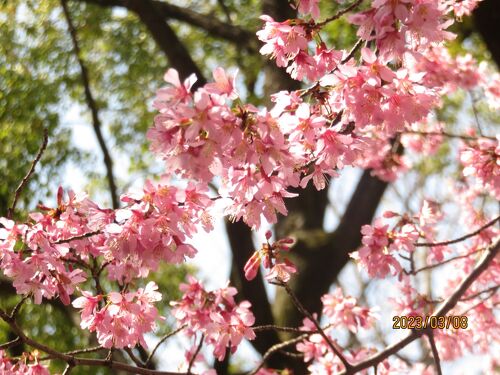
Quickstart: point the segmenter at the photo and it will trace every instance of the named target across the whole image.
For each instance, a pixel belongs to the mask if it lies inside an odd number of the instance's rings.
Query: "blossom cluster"
[[[101,295],[93,296],[91,292],[83,291],[81,297],[75,299],[71,304],[76,308],[81,309],[81,327],[97,334],[98,343],[106,348],[122,348],[127,347],[132,348],[139,344],[146,348],[148,347],[144,339],[144,334],[152,331],[156,326],[156,320],[160,318],[158,312],[153,304],[161,299],[161,294],[156,291],[159,287],[153,282],[149,282],[145,288],[140,288],[135,292],[110,292],[105,298]]]
[[[479,186],[494,197],[495,199],[500,200],[500,144],[498,139],[494,140],[490,139],[481,138],[474,144],[470,144],[463,147],[460,154],[460,160],[464,166],[463,173],[465,177],[472,176],[476,179]]]
[[[64,304],[70,304],[72,295],[90,277],[97,283],[101,274],[111,280],[127,286],[136,279],[146,277],[151,270],[157,269],[159,262],[182,263],[186,257],[193,257],[197,250],[185,241],[198,230],[198,224],[209,230],[212,224],[208,209],[212,203],[211,199],[194,185],[189,183],[185,189],[147,181],[142,193],[123,195],[122,200],[127,206],[118,210],[102,209],[84,195],[77,195],[70,191],[66,201],[62,189],[58,190],[57,208],[41,207],[41,212],[31,213],[28,223],[18,224],[4,218],[0,219],[0,269],[7,276],[11,278],[18,294],[33,296],[35,303],[40,304],[43,299],[59,298]],[[106,295],[101,289],[95,297],[91,292],[82,292],[83,296],[73,301],[74,306],[82,309],[82,327],[97,332],[98,341],[105,347],[132,347],[139,343],[145,346],[143,334],[154,329],[156,320],[160,318],[153,304],[161,299],[155,285],[150,283],[143,289],[118,293],[113,291]]]
[[[424,201],[421,209],[418,214],[413,216],[405,215],[401,215],[387,210],[383,215],[385,219],[397,218],[398,220],[392,229],[389,229],[389,224],[386,224],[382,218],[377,218],[372,225],[364,225],[361,230],[362,236],[362,245],[359,250],[351,254],[351,257],[357,261],[359,266],[367,271],[370,277],[384,278],[388,275],[398,275],[404,270],[395,255],[404,253],[408,256],[415,251],[415,245],[418,239],[422,238],[428,241],[433,241],[435,234],[435,225],[441,218],[438,208],[433,202]],[[434,246],[432,251],[438,261],[443,259],[442,253],[447,251],[445,246]]]
[[[162,261],[178,265],[198,252],[188,241],[201,229],[212,231],[212,215],[219,202],[232,220],[242,220],[255,230],[261,226],[263,217],[270,224],[286,213],[285,199],[297,196],[296,188],[304,188],[311,182],[319,191],[346,166],[367,168],[382,181],[394,181],[412,165],[402,148],[420,155],[434,154],[445,136],[443,124],[432,120],[432,111],[441,105],[441,96],[460,90],[483,90],[491,108],[500,108],[500,77],[469,55],[453,57],[443,44],[454,37],[448,30],[454,18],[470,14],[478,0],[373,0],[366,9],[349,17],[351,23],[358,26],[359,41],[351,51],[329,48],[320,37],[322,26],[317,0],[298,0],[293,5],[304,18],[280,22],[263,15],[264,27],[256,34],[264,44],[260,52],[271,57],[295,79],[312,83],[302,90],[277,92],[271,96],[272,108],[266,109],[244,103],[237,89],[236,75],[216,67],[212,81],[194,90],[195,76],[182,80],[172,68],[163,76],[168,85],[158,90],[154,106],[159,112],[148,134],[152,151],[165,161],[165,170],[159,181],[146,181],[141,192],[123,194],[120,210],[103,209],[86,196],[58,190],[56,208],[42,206],[23,224],[0,217],[0,271],[11,279],[18,294],[33,297],[35,303],[56,298],[81,310],[81,327],[96,333],[99,344],[107,348],[132,348],[139,344],[145,347],[144,335],[154,330],[160,317],[155,305],[162,297],[153,281],[133,291]],[[413,287],[397,255],[411,259],[418,240],[434,241],[441,216],[435,203],[426,200],[417,215],[400,215],[390,211],[370,225],[362,226],[362,247],[351,255],[372,278],[398,274],[404,298],[396,301],[397,308],[410,314],[421,313],[428,303]],[[229,286],[209,292],[193,277],[181,285],[182,299],[171,303],[173,315],[193,342],[186,360],[196,360],[198,341],[210,345],[217,360],[223,360],[228,349],[234,353],[243,339],[254,339],[254,319],[249,301],[235,302],[236,289]],[[486,192],[500,200],[500,156],[498,140],[478,136],[459,151],[464,175],[478,183],[459,192],[471,226],[478,227],[488,222],[470,203]],[[270,243],[271,235],[268,231],[265,244],[251,256],[243,270],[248,281],[256,277],[261,265],[270,272],[264,278],[286,282],[297,270],[286,256],[294,240],[286,238]],[[322,298],[324,315],[329,321],[329,328],[346,327],[353,332],[370,327],[376,317],[375,310],[359,306],[356,299],[338,289]],[[312,373],[324,374],[339,371],[344,367],[322,335],[315,333],[297,345]],[[445,359],[455,358],[479,340],[474,332],[461,332],[462,344],[453,348],[451,336],[445,331],[436,335],[436,342]],[[474,267],[470,255],[499,237],[499,229],[488,227],[466,245],[460,270],[468,272]],[[6,373],[46,374],[44,366],[11,361],[0,351],[0,370]],[[493,338],[498,331],[492,311],[494,302],[480,302],[471,314],[477,314],[477,324],[488,328]],[[500,282],[498,259],[470,289],[471,299],[482,290]],[[349,361],[358,362],[373,354],[373,349],[358,348],[344,353]],[[443,261],[448,246],[431,246],[426,261]],[[386,361],[379,368],[380,374],[407,368],[403,363]],[[103,290],[98,278],[105,276],[112,286],[119,286],[119,291]],[[186,178],[185,187],[174,186],[172,178]],[[302,330],[316,331],[314,323],[307,319]],[[450,291],[459,281],[458,276],[449,282]],[[91,280],[96,287],[94,292],[87,290]],[[210,196],[209,189],[215,188],[217,196]],[[387,220],[397,220],[392,227]]]
[[[0,349],[0,373],[3,375],[48,375],[50,374],[47,368],[41,364],[35,359],[35,363],[28,363],[27,358],[23,358],[20,360],[15,361],[8,357],[4,351]]]
[[[226,354],[226,348],[230,348],[231,353],[234,353],[243,339],[252,340],[255,336],[254,331],[250,328],[255,322],[254,314],[250,311],[251,304],[247,300],[236,304],[234,297],[237,293],[236,289],[229,286],[212,291],[206,291],[201,283],[190,275],[187,284],[181,284],[180,289],[183,293],[182,300],[171,302],[173,316],[177,319],[179,326],[185,326],[185,332],[189,337],[196,338],[197,334],[201,334],[205,343],[213,347],[213,354],[219,361],[223,360]]]
[[[327,325],[324,330],[327,335],[341,327],[346,327],[352,332],[357,333],[359,328],[369,329],[374,323],[377,318],[376,309],[359,306],[355,297],[349,296],[344,296],[342,289],[338,288],[332,293],[323,295],[322,299],[323,305],[323,313],[326,318]],[[311,362],[308,369],[312,374],[336,373],[344,369],[343,365],[339,358],[332,353],[326,340],[318,333],[314,333],[307,338],[296,345],[297,351],[304,354],[304,362]],[[346,353],[346,358],[352,362],[359,361],[373,354],[373,350],[359,349]],[[309,331],[316,332],[316,327],[310,320],[306,318],[301,329],[305,331]],[[333,343],[341,353],[343,349],[332,339],[331,343]]]

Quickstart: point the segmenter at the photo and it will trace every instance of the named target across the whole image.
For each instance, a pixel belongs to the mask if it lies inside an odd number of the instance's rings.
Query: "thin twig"
[[[59,244],[68,243],[72,241],[79,240],[91,237],[103,233],[99,230],[91,232],[90,232],[75,236],[65,239],[61,239],[54,242],[51,244]]]
[[[198,345],[195,352],[192,357],[189,363],[188,370],[187,368],[187,373],[188,375],[192,374],[191,371],[193,365],[196,359],[196,358],[201,350],[204,340],[204,335],[202,334]]]
[[[283,286],[290,297],[291,297],[292,301],[298,310],[306,317],[311,320],[317,329],[319,334],[321,335],[335,355],[337,355],[345,367],[346,369],[350,369],[352,366],[343,355],[335,346],[329,337],[324,331],[317,320],[314,317],[302,304],[286,282],[280,281],[279,285]]]
[[[15,319],[25,301],[30,298],[28,297],[30,296],[23,296],[21,300],[17,303],[13,309],[10,314],[11,318]]]
[[[471,237],[473,237],[479,234],[485,229],[495,224],[496,222],[500,220],[500,216],[498,216],[478,229],[473,232],[457,238],[455,239],[441,242],[431,243],[415,243],[414,246],[417,247],[428,247],[443,246],[458,243],[463,241]]]
[[[67,0],[60,0],[66,22],[73,46],[74,53],[80,68],[82,81],[84,88],[85,99],[91,113],[92,119],[92,126],[102,152],[104,161],[109,188],[111,197],[112,205],[115,209],[119,207],[119,202],[116,184],[113,169],[113,161],[107,146],[101,129],[102,127],[97,104],[93,96],[90,86],[90,81],[88,71],[82,57],[77,35],[76,29],[72,21],[69,10],[67,6]]]
[[[304,334],[294,338],[274,345],[269,348],[263,356],[259,366],[258,366],[247,375],[255,375],[265,364],[268,358],[274,353],[278,351],[280,351],[286,347],[292,345],[301,341],[305,339],[311,335],[309,334]]]
[[[12,219],[18,201],[22,191],[25,187],[29,180],[33,174],[36,166],[40,160],[47,146],[48,142],[48,130],[45,128],[43,131],[43,140],[41,145],[34,159],[28,172],[22,180],[16,189],[14,195],[13,201],[10,208],[8,209],[7,216],[8,219]]]
[[[476,100],[474,97],[473,93],[469,90],[468,92],[471,100],[471,104],[473,113],[476,123],[479,133],[481,136],[483,135],[481,123],[479,119],[479,115],[476,106]]]
[[[135,364],[140,367],[145,367],[144,363],[134,354],[132,349],[127,347],[124,350]]]
[[[262,325],[260,326],[252,327],[252,330],[255,332],[270,330],[280,331],[283,332],[304,333],[308,333],[308,331],[305,331],[298,328],[290,327],[284,327],[273,325]]]
[[[345,14],[349,12],[361,4],[363,0],[358,0],[346,8],[343,9],[339,11],[334,15],[328,18],[323,21],[316,24],[317,27],[322,27],[328,23],[340,18],[341,17]]]
[[[8,349],[12,347],[16,346],[22,343],[22,341],[19,336],[15,339],[10,341],[3,344],[0,344],[0,350],[3,350]]]
[[[473,294],[467,297],[460,299],[461,302],[471,300],[485,293],[490,293],[494,294],[500,287],[500,284],[494,286],[481,291]]]
[[[342,59],[341,63],[343,64],[350,60],[361,46],[363,42],[363,39],[359,38],[357,41],[350,51],[346,57]],[[334,70],[338,69],[338,65]]]
[[[180,327],[173,331],[168,333],[162,337],[153,349],[145,362],[145,366],[148,367],[156,352],[160,346],[162,344],[169,338],[173,336],[178,333],[185,328],[188,325],[184,325]]]
[[[440,361],[439,355],[434,338],[434,335],[432,329],[427,335],[431,348],[435,364],[437,375],[442,375],[442,371]]]
[[[68,364],[67,365],[64,370],[62,374],[63,375],[68,375],[70,374],[73,367],[72,365]]]
[[[425,136],[443,136],[449,138],[456,138],[464,140],[476,141],[482,138],[485,139],[496,140],[496,138],[494,137],[488,136],[484,136],[482,135],[478,137],[466,135],[458,134],[454,134],[446,132],[428,131],[408,130],[406,130],[401,133],[406,134],[413,134]]]
[[[422,267],[416,270],[408,272],[406,272],[406,274],[413,275],[415,275],[420,272],[426,270],[432,269],[438,267],[456,260],[466,258],[479,252],[486,250],[483,248],[480,249],[476,250],[464,255],[456,256],[443,261],[438,263]],[[405,258],[406,257],[399,255],[403,258]]]
[[[67,352],[65,352],[65,354],[70,355],[82,354],[91,353],[102,350],[106,349],[105,348],[101,346],[95,346],[95,347],[80,349]]]

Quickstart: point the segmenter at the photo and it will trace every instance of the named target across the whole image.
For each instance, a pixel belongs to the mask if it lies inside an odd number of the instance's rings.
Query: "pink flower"
[[[327,294],[322,297],[323,307],[323,312],[330,320],[330,322],[336,326],[347,326],[349,330],[355,333],[358,331],[358,327],[367,328],[371,326],[376,317],[373,309],[357,306],[357,302],[356,298],[350,296],[344,297],[342,290],[338,288],[331,294]]]
[[[269,281],[276,279],[285,282],[289,282],[291,275],[297,272],[297,269],[295,265],[286,259],[281,263],[277,263],[272,267],[270,271],[264,278]]]
[[[100,306],[99,302],[103,297],[99,295],[95,297],[89,292],[82,292],[83,296],[76,299],[73,303],[74,308],[82,308],[81,315],[82,319],[81,328],[87,328],[92,332],[96,331],[98,342],[103,346],[107,348],[116,347],[114,348],[134,347],[139,344],[146,348],[147,346],[143,335],[150,332],[156,327],[155,321],[159,319],[162,320],[153,304],[161,299],[161,294],[155,291],[159,288],[154,282],[149,282],[145,288],[141,288],[134,292],[121,293],[115,292],[109,293],[106,306]]]
[[[164,76],[164,80],[172,86],[166,87],[158,90],[156,100],[154,105],[158,108],[159,104],[163,102],[186,102],[190,99],[191,95],[191,89],[196,80],[195,74],[190,75],[182,84],[181,82],[177,70],[171,68],[166,72]]]
[[[294,59],[301,50],[307,50],[307,42],[305,30],[302,26],[298,25],[294,26],[290,25],[289,21],[281,22],[276,22],[271,16],[264,15],[259,18],[266,22],[265,23],[264,28],[256,33],[260,41],[267,43],[260,49],[260,53],[264,55],[271,55],[271,58],[275,58],[277,66],[282,67],[287,66],[289,61]]]
[[[287,259],[283,257],[282,252],[288,252],[290,248],[294,243],[293,238],[284,238],[271,244],[268,242],[263,244],[261,249],[254,252],[245,265],[244,269],[246,280],[250,280],[254,279],[262,262],[265,269],[270,269],[270,272],[264,277],[270,281],[276,279],[286,282],[290,280],[290,275],[297,271],[296,267]],[[269,230],[266,234],[267,241],[271,238],[271,233]]]
[[[464,166],[463,174],[467,177],[472,176],[476,178],[478,183],[481,188],[488,192],[497,199],[500,199],[500,148],[498,140],[492,140],[481,138],[477,143],[468,145],[463,148],[460,154],[460,160]]]
[[[213,75],[215,82],[207,84],[204,88],[209,92],[220,95],[227,95],[229,99],[234,99],[238,98],[238,94],[235,88],[235,80],[236,74],[232,76],[227,75],[224,69],[219,67],[213,71]]]
[[[247,301],[236,304],[233,297],[236,293],[235,288],[226,287],[208,293],[194,277],[188,277],[189,284],[181,284],[180,289],[184,293],[181,301],[171,302],[173,309],[172,313],[180,325],[187,325],[186,332],[188,336],[193,337],[200,333],[204,335],[206,343],[214,348],[213,352],[218,360],[223,360],[228,346],[233,354],[244,338],[251,340],[255,338],[255,334],[250,327],[254,324],[255,319],[250,309],[251,304]]]
[[[305,15],[307,14],[311,14],[311,15],[314,19],[318,19],[320,15],[319,4],[319,0],[298,0],[298,12]]]
[[[3,350],[0,350],[0,374],[5,375],[50,375],[50,374],[47,368],[38,362],[38,357],[30,354],[28,358],[24,358],[24,354],[21,360],[17,359],[12,359],[7,356]],[[28,359],[30,361],[35,361],[35,363],[28,363]]]
[[[376,220],[373,226],[367,225],[363,226],[361,232],[363,235],[362,241],[363,245],[360,250],[351,254],[351,257],[357,261],[360,267],[364,268],[371,277],[385,278],[388,274],[394,275],[402,271],[402,268],[398,261],[392,255],[393,250],[389,246],[388,229],[388,225],[382,225],[381,220]]]

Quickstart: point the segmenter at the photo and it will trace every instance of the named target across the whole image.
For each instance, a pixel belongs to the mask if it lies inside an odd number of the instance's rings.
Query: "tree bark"
[[[500,69],[500,1],[496,0],[485,0],[479,3],[479,7],[474,12],[474,20],[475,26],[482,37],[493,59]]]

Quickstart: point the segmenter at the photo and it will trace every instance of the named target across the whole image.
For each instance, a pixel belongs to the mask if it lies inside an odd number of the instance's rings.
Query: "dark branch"
[[[14,198],[11,207],[8,209],[7,218],[11,219],[13,217],[14,213],[19,197],[35,170],[37,164],[41,158],[47,146],[48,142],[48,133],[47,129],[44,129],[43,134],[43,140],[41,145],[34,159],[28,172],[22,180],[16,189],[14,194]]]
[[[201,71],[192,58],[189,52],[183,43],[179,39],[174,31],[168,24],[163,16],[158,12],[158,8],[150,1],[127,1],[127,8],[135,12],[143,23],[144,23],[159,47],[165,54],[169,61],[170,65],[174,67],[183,79],[194,73],[198,79],[193,88],[194,89],[203,85],[207,82]]]
[[[442,371],[440,361],[439,355],[434,338],[433,331],[430,331],[427,335],[431,348],[435,364],[437,375],[442,375]]]
[[[263,281],[260,275],[251,281],[246,281],[243,270],[245,263],[254,251],[254,245],[252,239],[252,234],[248,226],[241,221],[233,223],[226,221],[226,228],[233,258],[233,263],[231,275],[231,282],[239,291],[238,297],[249,301],[252,305],[252,310],[255,316],[255,325],[265,325],[272,324],[274,320]],[[267,331],[259,335],[251,343],[261,354],[265,353],[269,347],[279,342],[278,334],[274,331]]]
[[[181,374],[176,372],[161,371],[142,368],[109,359],[94,359],[77,357],[73,355],[62,353],[26,336],[26,335],[11,316],[2,310],[0,310],[0,318],[4,320],[18,336],[22,342],[40,351],[49,354],[53,358],[61,360],[71,365],[72,367],[81,366],[107,367],[116,370],[121,370],[132,374],[149,375],[168,375]]]
[[[119,207],[119,201],[117,192],[117,188],[113,171],[113,162],[102,132],[102,124],[99,116],[98,107],[93,96],[90,86],[90,82],[88,70],[83,60],[77,36],[77,32],[71,18],[67,4],[67,0],[61,0],[64,15],[67,23],[73,46],[73,49],[80,68],[82,81],[84,88],[85,99],[91,113],[92,121],[92,125],[97,139],[103,155],[103,159],[106,170],[108,185],[111,197],[112,205],[115,209]]]
[[[137,8],[145,5],[155,10],[153,11],[164,20],[176,20],[181,21],[204,30],[211,36],[223,39],[254,52],[258,50],[258,46],[253,32],[238,26],[226,23],[218,19],[211,15],[201,14],[190,9],[181,7],[161,1],[153,0],[78,0],[83,2],[93,3],[102,6],[115,6],[124,7],[135,12]]]
[[[471,233],[465,235],[451,240],[439,242],[431,243],[419,243],[413,244],[417,247],[428,247],[443,246],[458,243],[463,241],[471,237],[473,237],[479,234],[485,229],[493,225],[498,221],[500,220],[500,215]]]

